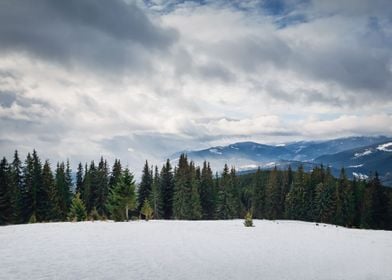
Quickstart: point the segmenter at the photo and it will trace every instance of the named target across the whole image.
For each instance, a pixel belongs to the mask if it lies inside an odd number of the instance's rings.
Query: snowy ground
[[[107,222],[61,223],[24,225],[0,227],[0,279],[199,279],[296,279],[300,280],[365,279],[392,279],[392,232],[349,229],[327,225],[317,226],[313,223],[286,221],[255,221],[255,228],[245,228],[240,220],[226,221],[160,221],[119,223]]]

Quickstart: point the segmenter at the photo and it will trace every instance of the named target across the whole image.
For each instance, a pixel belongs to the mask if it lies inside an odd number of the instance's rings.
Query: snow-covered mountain
[[[360,178],[365,178],[370,175],[371,172],[377,171],[380,175],[382,180],[385,184],[392,185],[392,141],[389,140],[384,142],[367,146],[344,151],[334,154],[321,156],[315,159],[316,162],[327,164],[336,167],[346,167],[347,173]]]
[[[304,141],[285,143],[274,145],[269,145],[252,142],[241,142],[232,144],[225,146],[218,146],[196,151],[186,151],[188,157],[200,165],[205,160],[210,162],[214,168],[221,168],[225,163],[235,166],[240,170],[252,170],[258,167],[269,168],[276,166],[284,168],[290,165],[294,168],[300,164],[304,164],[306,169],[310,170],[316,164],[322,163],[331,166],[336,175],[341,167],[347,168],[350,176],[366,177],[372,172],[377,171],[384,179],[389,178],[388,174],[392,174],[392,138],[384,136],[376,137],[352,137],[321,141]],[[170,158],[177,159],[180,152]]]

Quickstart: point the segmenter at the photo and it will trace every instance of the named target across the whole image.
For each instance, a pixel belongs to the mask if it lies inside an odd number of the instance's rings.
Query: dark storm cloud
[[[103,67],[125,67],[140,66],[146,63],[139,58],[143,51],[158,51],[166,49],[176,40],[177,35],[175,31],[156,26],[145,14],[141,9],[134,4],[127,4],[120,0],[107,1],[103,0],[66,1],[58,0],[39,0],[35,1],[5,0],[0,2],[0,47],[1,51],[16,52],[23,51],[34,57],[38,57],[62,63],[78,62],[86,62],[90,64],[97,64]]]

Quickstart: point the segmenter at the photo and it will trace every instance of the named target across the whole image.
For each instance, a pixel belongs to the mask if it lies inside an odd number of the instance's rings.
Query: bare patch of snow
[[[386,143],[378,146],[376,149],[380,151],[391,152],[392,152],[392,142],[388,142],[390,143]]]
[[[254,164],[250,164],[248,165],[244,165],[239,167],[240,170],[247,170],[252,169],[256,169],[260,166]]]
[[[364,151],[359,153],[355,153],[354,156],[355,158],[362,157],[368,155],[372,153],[371,149],[368,149]]]
[[[355,165],[347,166],[350,168],[358,168],[363,167],[364,164],[358,164],[360,165]]]
[[[369,176],[367,175],[355,172],[352,172],[353,176],[358,179],[363,180],[365,180],[369,178]]]

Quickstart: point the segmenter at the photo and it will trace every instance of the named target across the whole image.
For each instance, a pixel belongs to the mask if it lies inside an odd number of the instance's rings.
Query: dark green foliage
[[[309,207],[307,194],[306,189],[307,189],[306,174],[304,173],[303,166],[300,166],[296,174],[293,186],[292,187],[286,198],[286,217],[290,219],[306,220],[308,213],[308,209]]]
[[[214,181],[212,171],[209,164],[205,160],[201,171],[200,186],[200,201],[202,209],[202,215],[203,219],[214,219],[216,212],[216,192],[214,186]]]
[[[83,179],[84,174],[83,167],[82,163],[79,163],[78,166],[76,176],[76,187],[75,192],[80,194],[81,197],[83,197],[83,183],[84,177]]]
[[[116,184],[120,182],[122,175],[122,168],[120,160],[116,159],[115,159],[109,181],[109,189],[112,189]]]
[[[85,221],[87,217],[87,212],[83,202],[80,198],[80,194],[78,193],[76,193],[76,194],[72,200],[70,210],[68,216],[68,220],[73,221]]]
[[[150,196],[150,199],[154,213],[154,219],[158,219],[161,218],[162,214],[161,205],[161,200],[160,181],[160,176],[158,171],[158,167],[156,165],[153,179],[152,188]]]
[[[0,224],[54,221],[77,220],[85,220],[85,213],[89,213],[89,219],[95,220],[107,217],[119,221],[128,220],[129,214],[140,215],[148,219],[154,218],[165,219],[227,219],[243,217],[248,211],[256,218],[280,219],[285,218],[338,224],[343,226],[382,229],[392,229],[392,189],[383,187],[376,172],[368,181],[348,180],[343,168],[338,179],[333,177],[329,168],[316,167],[309,173],[305,173],[301,166],[296,173],[290,169],[281,171],[276,168],[269,171],[258,170],[254,173],[237,176],[236,170],[225,165],[223,172],[213,178],[209,163],[204,162],[202,168],[196,166],[193,162],[189,162],[185,154],[181,155],[173,174],[169,160],[165,163],[160,173],[156,167],[152,170],[146,161],[141,182],[138,189],[138,204],[136,203],[135,186],[133,176],[128,169],[123,171],[119,160],[115,161],[111,173],[106,162],[102,157],[97,167],[92,160],[89,166],[79,163],[76,175],[76,196],[72,195],[73,187],[69,162],[58,162],[53,176],[48,159],[42,166],[38,153],[34,150],[22,164],[16,151],[13,161],[10,165],[4,157],[0,162]],[[132,210],[139,205],[137,212]]]
[[[165,164],[162,168],[160,174],[159,182],[160,198],[162,210],[162,216],[164,219],[168,219],[172,218],[173,214],[173,205],[174,183],[174,179],[171,165],[169,160],[168,158]]]
[[[259,167],[253,178],[253,194],[252,205],[254,217],[260,219],[265,218],[265,203],[266,189],[266,185],[264,177]]]
[[[139,185],[137,192],[138,212],[140,212],[142,207],[145,200],[150,198],[152,187],[153,180],[152,171],[149,166],[147,161],[146,161],[143,169],[141,181]]]
[[[30,153],[28,153],[25,162],[23,169],[23,180],[21,192],[21,200],[23,206],[21,212],[21,223],[28,223],[33,214],[35,215],[34,210],[35,188],[34,190],[33,175],[34,171],[33,160]]]
[[[67,217],[72,195],[71,192],[72,181],[71,180],[71,171],[69,166],[69,162],[67,162],[67,166],[62,162],[57,164],[55,175],[55,182],[57,191],[58,199],[57,205],[59,210],[59,216],[60,220],[65,220]]]
[[[197,171],[193,163],[191,163],[190,168],[190,189],[189,208],[188,219],[195,220],[201,219],[202,215],[202,211],[200,201],[199,189],[200,181],[200,176],[198,176]]]
[[[174,187],[173,202],[173,215],[175,219],[187,219],[188,217],[189,209],[188,205],[190,193],[191,186],[189,180],[189,170],[190,170],[187,158],[185,154],[182,154],[179,159],[178,166],[175,171]]]
[[[280,217],[281,211],[281,192],[282,190],[278,180],[278,172],[276,166],[275,167],[270,173],[266,190],[266,212],[265,214],[267,219],[276,219]]]
[[[10,167],[5,157],[0,161],[0,225],[10,224],[14,221],[13,210],[13,199],[12,180],[12,176],[11,172]]]
[[[223,172],[219,181],[218,197],[217,202],[217,218],[222,219],[232,219],[236,217],[236,212],[233,194],[232,191],[232,177],[229,173],[229,169],[226,163]]]
[[[135,185],[134,178],[131,172],[126,168],[120,178],[110,191],[107,202],[106,206],[109,212],[109,216],[116,221],[120,221],[129,220],[129,211],[135,208],[136,204]]]

